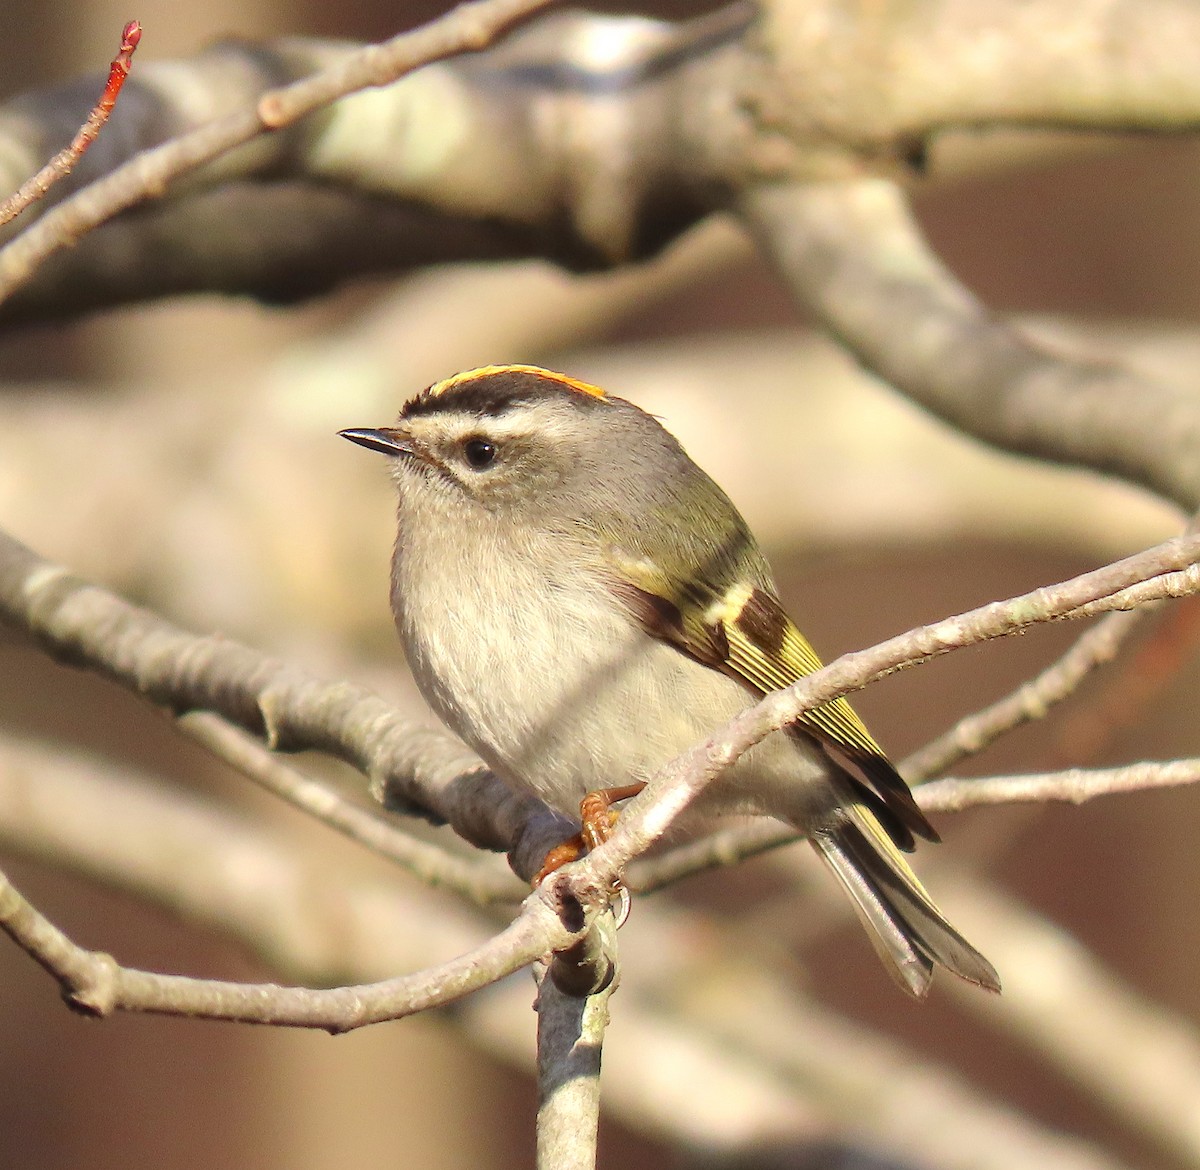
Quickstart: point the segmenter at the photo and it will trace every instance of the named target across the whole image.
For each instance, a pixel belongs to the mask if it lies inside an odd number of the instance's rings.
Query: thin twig
[[[102,95],[69,145],[53,157],[50,162],[9,197],[0,204],[0,226],[9,222],[28,206],[45,195],[54,184],[69,174],[97,137],[108,120],[131,68],[133,54],[140,42],[142,31],[140,23],[135,20],[128,23],[123,30],[120,50],[111,63],[109,75]]]
[[[1069,769],[1057,772],[969,779],[943,778],[921,786],[916,793],[921,807],[928,810],[951,812],[984,805],[1054,801],[1081,804],[1098,796],[1191,784],[1200,781],[1200,759],[1181,759],[1168,761],[1150,761],[1104,769]]]

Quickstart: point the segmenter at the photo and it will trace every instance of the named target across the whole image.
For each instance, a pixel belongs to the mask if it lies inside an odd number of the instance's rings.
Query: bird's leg
[[[557,869],[580,858],[609,838],[619,816],[613,805],[637,795],[645,788],[645,782],[636,782],[627,785],[593,791],[586,794],[580,804],[581,832],[556,846],[547,853],[541,868],[531,881],[535,887]]]

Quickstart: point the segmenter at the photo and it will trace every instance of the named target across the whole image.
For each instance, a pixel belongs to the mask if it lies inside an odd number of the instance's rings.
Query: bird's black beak
[[[392,428],[381,428],[377,429],[345,429],[338,432],[340,436],[366,448],[394,457],[401,455],[411,455],[415,453],[409,435],[404,431]]]

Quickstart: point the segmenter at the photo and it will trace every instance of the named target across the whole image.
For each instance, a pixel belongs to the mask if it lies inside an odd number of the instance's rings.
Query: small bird
[[[390,595],[397,625],[417,685],[434,710],[503,779],[573,817],[591,793],[591,810],[635,793],[655,771],[763,696],[817,670],[822,662],[780,605],[771,572],[744,519],[726,495],[655,419],[632,403],[565,375],[525,364],[477,368],[436,383],[405,404],[394,427],[341,430],[342,437],[389,456],[400,500]],[[729,813],[780,817],[807,837],[848,894],[878,953],[901,987],[919,997],[927,992],[936,963],[982,987],[1000,990],[995,968],[947,922],[902,856],[918,838],[939,839],[905,784],[843,697],[808,712],[746,753],[697,800],[691,830]]]

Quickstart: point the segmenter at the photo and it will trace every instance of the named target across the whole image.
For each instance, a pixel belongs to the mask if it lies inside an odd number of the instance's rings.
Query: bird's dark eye
[[[489,441],[478,438],[473,438],[465,441],[463,445],[463,452],[467,462],[474,470],[482,470],[492,465],[497,457],[497,450],[496,445]]]

